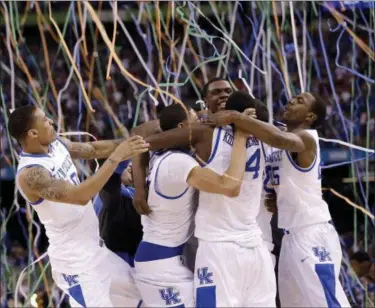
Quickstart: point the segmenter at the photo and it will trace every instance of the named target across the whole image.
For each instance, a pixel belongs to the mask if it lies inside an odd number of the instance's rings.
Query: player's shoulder
[[[296,133],[302,140],[308,150],[315,149],[316,147],[317,141],[319,137],[317,131],[312,129],[306,129],[296,132]]]
[[[51,179],[51,173],[49,169],[42,165],[32,165],[25,167],[18,170],[17,175],[18,180],[21,185],[26,183],[30,188],[38,183],[40,183],[44,181],[47,181]]]

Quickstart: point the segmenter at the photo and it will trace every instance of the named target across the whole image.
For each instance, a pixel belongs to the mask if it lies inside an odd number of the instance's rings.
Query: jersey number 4
[[[253,179],[255,179],[259,177],[260,161],[260,149],[257,149],[254,153],[248,160],[246,164],[246,167],[245,172],[253,172]]]

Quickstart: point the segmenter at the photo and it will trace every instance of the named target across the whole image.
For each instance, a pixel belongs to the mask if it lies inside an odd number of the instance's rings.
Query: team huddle
[[[281,307],[350,307],[339,280],[342,253],[338,236],[332,224],[328,206],[322,198],[321,187],[319,138],[315,127],[325,120],[326,110],[324,102],[315,94],[306,92],[293,97],[284,109],[282,128],[270,123],[267,108],[258,100],[243,92],[234,92],[226,79],[217,78],[207,83],[203,93],[208,111],[201,121],[194,111],[178,104],[164,107],[157,120],[145,123],[134,129],[129,139],[78,143],[57,137],[53,123],[42,110],[32,106],[19,107],[10,116],[8,125],[10,133],[22,146],[16,179],[18,190],[35,210],[46,231],[49,241],[48,252],[55,284],[70,296],[70,306],[77,307],[275,307],[277,290],[270,221],[273,214],[266,210],[276,203],[278,215],[278,227],[284,229],[278,268],[278,289]],[[130,159],[132,163],[135,190],[134,205],[142,215],[143,237],[135,255],[134,268],[108,249],[99,235],[99,224],[91,201],[106,183],[120,162]],[[105,162],[95,174],[80,183],[73,159],[107,158]],[[184,254],[187,243],[198,240],[197,253]]]

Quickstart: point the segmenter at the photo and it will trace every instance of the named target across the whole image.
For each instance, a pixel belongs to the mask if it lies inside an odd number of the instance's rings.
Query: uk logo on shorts
[[[160,293],[162,299],[165,300],[167,306],[174,304],[176,304],[181,303],[181,299],[179,299],[179,292],[173,292],[173,288],[167,288],[165,289],[159,289],[159,293]]]
[[[70,287],[74,285],[75,285],[79,284],[78,279],[78,275],[69,275],[63,274],[63,277],[68,284],[69,286]]]
[[[315,256],[318,257],[320,262],[332,261],[330,257],[330,253],[327,251],[325,247],[321,246],[317,246],[312,248],[313,251]]]
[[[197,269],[197,275],[200,282],[200,285],[209,284],[213,283],[213,282],[212,278],[213,274],[212,272],[208,272],[208,267],[205,267]]]

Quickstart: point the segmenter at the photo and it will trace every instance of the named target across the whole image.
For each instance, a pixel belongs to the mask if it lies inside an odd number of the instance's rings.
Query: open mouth
[[[226,98],[225,100],[223,100],[219,101],[219,104],[218,105],[220,109],[225,109],[226,104],[227,100]]]

